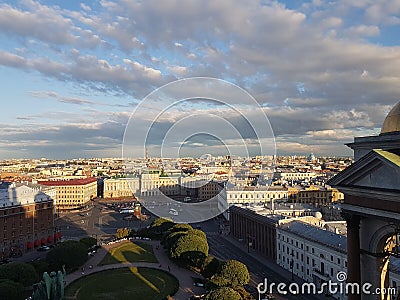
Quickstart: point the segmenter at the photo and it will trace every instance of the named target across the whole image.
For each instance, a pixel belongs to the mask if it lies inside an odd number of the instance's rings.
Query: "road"
[[[213,233],[208,233],[207,236],[210,249],[210,254],[223,260],[234,259],[242,262],[247,265],[251,278],[250,285],[254,290],[258,284],[263,282],[266,277],[269,283],[273,282],[277,284],[282,282],[288,285],[292,282],[280,274],[279,274],[267,265],[274,262],[265,261],[265,264],[260,263],[260,261],[252,256],[251,252],[255,250],[250,250],[249,254],[244,247],[239,247],[235,244],[231,242],[225,237],[219,234]],[[306,300],[314,300],[327,299],[324,297],[309,295],[285,295],[285,297],[275,294],[276,299],[282,299],[293,300],[297,299]],[[275,265],[274,270],[278,267]]]

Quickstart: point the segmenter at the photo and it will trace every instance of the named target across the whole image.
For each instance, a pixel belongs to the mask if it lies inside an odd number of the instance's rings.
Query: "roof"
[[[386,134],[396,132],[400,132],[400,102],[394,106],[385,119],[381,130],[381,134]]]
[[[381,150],[375,149],[376,150],[372,150],[377,153],[384,158],[396,165],[400,167],[400,156],[388,151]]]
[[[86,185],[94,182],[98,182],[96,178],[85,178],[83,179],[64,180],[48,181],[40,181],[39,184],[49,186],[67,186],[82,185]]]
[[[338,251],[345,253],[347,252],[347,237],[342,235],[338,234],[298,221],[294,221],[284,224],[280,228],[283,230],[293,233],[306,239],[314,242],[320,244],[325,245]]]

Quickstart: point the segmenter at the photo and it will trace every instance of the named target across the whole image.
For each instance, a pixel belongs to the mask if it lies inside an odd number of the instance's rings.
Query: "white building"
[[[286,181],[290,181],[305,180],[309,180],[318,177],[318,174],[314,172],[278,172],[274,174],[275,178],[278,179]]]
[[[317,288],[321,287],[321,284],[330,281],[339,283],[337,276],[338,272],[347,272],[347,238],[343,235],[338,234],[298,221],[293,220],[278,226],[276,235],[277,239],[277,264],[308,282],[314,283]],[[338,293],[331,296],[337,299],[346,299],[345,295]]]
[[[106,198],[112,198],[127,197],[132,196],[138,192],[140,188],[140,182],[139,178],[119,178],[117,179],[105,179],[104,182],[104,192],[103,197]]]
[[[283,187],[269,187],[261,186],[259,187],[239,187],[227,188],[226,193],[226,200],[229,205],[249,203],[261,203],[269,202],[272,200],[284,200],[288,198],[288,189]]]

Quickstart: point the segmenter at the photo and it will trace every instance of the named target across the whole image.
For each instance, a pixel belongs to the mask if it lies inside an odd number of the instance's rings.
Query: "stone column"
[[[348,271],[347,282],[352,283],[357,283],[361,285],[360,262],[360,217],[356,215],[347,212],[343,214],[346,220],[347,224],[347,241],[348,263]],[[348,294],[348,300],[361,300],[361,294]]]

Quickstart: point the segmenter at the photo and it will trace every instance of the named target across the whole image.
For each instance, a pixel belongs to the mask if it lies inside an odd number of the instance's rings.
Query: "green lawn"
[[[74,282],[66,288],[65,295],[65,300],[108,300],[112,299],[125,300],[163,300],[169,295],[175,294],[179,287],[179,281],[173,276],[167,272],[160,270],[148,268],[139,268],[133,267],[131,268],[124,268],[104,271],[86,276]]]
[[[156,263],[158,262],[154,254],[152,246],[144,243],[135,243],[128,241],[110,250],[99,264],[100,266],[103,265],[115,264],[127,262],[133,263],[134,262],[145,262]]]

